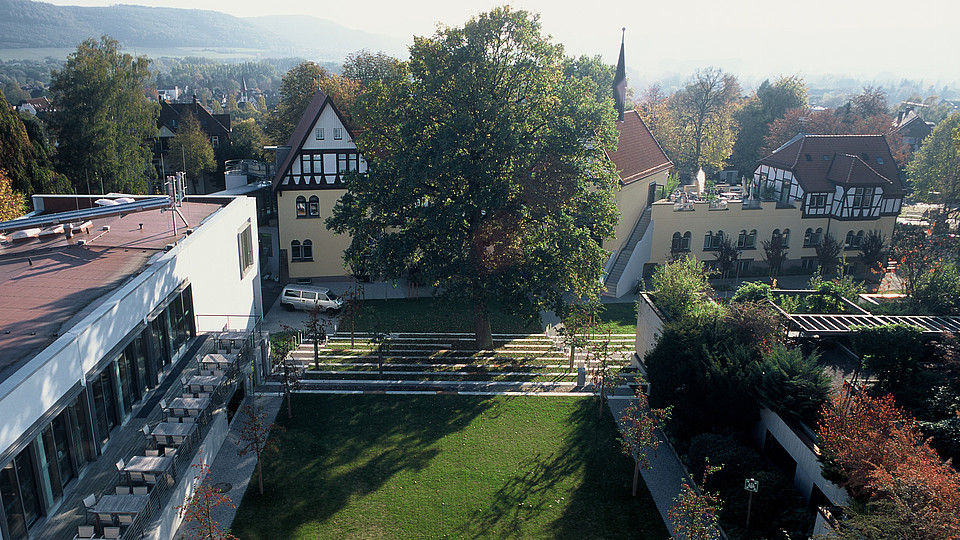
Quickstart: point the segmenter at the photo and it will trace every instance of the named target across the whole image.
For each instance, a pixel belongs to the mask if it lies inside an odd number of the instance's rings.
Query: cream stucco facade
[[[612,238],[604,240],[604,247],[612,251],[620,250],[630,236],[647,205],[651,184],[666,185],[668,178],[669,170],[663,170],[649,176],[622,186],[615,196],[615,201],[620,212],[620,220],[615,230],[615,234]]]

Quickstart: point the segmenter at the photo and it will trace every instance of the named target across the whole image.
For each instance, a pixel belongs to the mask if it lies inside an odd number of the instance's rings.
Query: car
[[[328,288],[310,285],[291,284],[284,287],[280,297],[280,302],[289,312],[297,309],[310,310],[317,306],[328,315],[333,315],[341,309],[343,304],[343,299],[331,292]]]

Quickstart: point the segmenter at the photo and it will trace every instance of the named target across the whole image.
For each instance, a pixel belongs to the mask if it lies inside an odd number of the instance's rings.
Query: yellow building
[[[636,111],[625,111],[623,120],[615,122],[619,133],[617,150],[607,154],[617,169],[620,179],[620,190],[615,197],[621,216],[613,238],[604,240],[603,245],[612,252],[607,264],[605,280],[607,295],[620,297],[630,291],[641,276],[644,264],[649,260],[649,250],[636,249],[649,229],[652,205],[656,198],[657,186],[663,186],[667,183],[668,175],[673,165]]]
[[[346,192],[341,175],[354,171],[366,174],[367,166],[354,141],[354,135],[330,98],[320,90],[313,97],[285,147],[280,148],[277,155],[278,167],[273,182],[273,189],[277,199],[281,276],[292,278],[308,278],[324,276],[346,276],[349,272],[344,268],[343,253],[350,243],[348,235],[336,235],[324,226],[337,200]]]
[[[816,267],[816,247],[828,234],[842,244],[849,260],[856,260],[861,240],[872,230],[878,230],[890,240],[904,193],[889,147],[882,135],[806,135],[802,133],[760,161],[747,186],[719,186],[720,193],[704,194],[690,192],[654,203],[649,238],[644,237],[643,242],[649,242],[650,255],[647,265],[663,263],[676,254],[689,253],[706,262],[715,261],[714,253],[725,236],[740,250],[740,272],[744,273],[755,267],[764,267],[762,241],[779,237],[788,250],[785,266],[800,266],[812,270]]]

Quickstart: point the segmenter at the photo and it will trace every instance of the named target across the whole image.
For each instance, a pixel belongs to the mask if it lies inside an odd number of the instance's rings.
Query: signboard
[[[751,478],[747,478],[749,479],[745,479],[744,490],[755,493],[758,492],[758,480]]]

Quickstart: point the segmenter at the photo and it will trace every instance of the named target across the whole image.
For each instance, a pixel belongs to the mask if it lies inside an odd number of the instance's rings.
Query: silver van
[[[299,309],[308,311],[319,305],[321,310],[329,315],[333,315],[342,308],[343,299],[331,292],[328,288],[310,285],[289,284],[281,292],[280,302],[287,310],[292,311]]]

